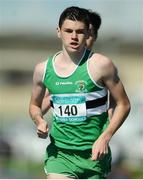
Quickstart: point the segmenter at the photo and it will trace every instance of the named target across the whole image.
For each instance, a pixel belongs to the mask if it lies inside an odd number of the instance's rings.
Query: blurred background
[[[132,105],[131,112],[124,124],[114,136],[111,141],[111,145],[113,157],[112,166],[112,172],[109,177],[116,179],[143,178],[143,120],[142,116],[143,112],[143,0],[54,0],[0,0],[0,178],[45,178],[43,167],[43,163],[46,146],[49,144],[49,140],[39,139],[36,134],[36,128],[29,116],[28,109],[30,99],[32,84],[32,77],[34,68],[37,63],[46,60],[48,56],[53,54],[61,49],[59,41],[56,34],[56,30],[59,16],[65,8],[72,5],[90,9],[99,13],[102,18],[102,25],[100,29],[98,39],[94,47],[94,51],[105,55],[112,59],[119,71],[119,74],[124,85]],[[50,123],[51,114],[50,112],[45,115],[45,119]]]

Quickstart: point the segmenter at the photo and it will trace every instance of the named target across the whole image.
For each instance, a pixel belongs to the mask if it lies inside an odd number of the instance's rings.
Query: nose
[[[72,33],[72,37],[71,35],[72,39],[77,39],[77,34],[74,30]]]

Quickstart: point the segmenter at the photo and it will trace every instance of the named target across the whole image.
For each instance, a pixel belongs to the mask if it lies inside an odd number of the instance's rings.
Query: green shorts
[[[110,153],[106,155],[105,156],[102,160],[98,161],[93,161],[89,158],[91,158],[91,150],[78,151],[74,150],[69,150],[58,148],[55,145],[51,144],[46,148],[45,164],[44,169],[46,174],[59,174],[67,176],[72,178],[81,179],[101,179],[106,178],[107,174],[110,172],[111,164],[111,155]]]

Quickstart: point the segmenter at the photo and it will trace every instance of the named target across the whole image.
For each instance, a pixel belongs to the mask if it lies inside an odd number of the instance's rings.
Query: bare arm
[[[47,113],[47,112],[50,108],[51,107],[50,100],[50,96],[48,92],[46,90],[44,98],[42,102],[41,108],[42,112],[43,115]]]
[[[108,113],[109,119],[111,119],[113,115],[116,104],[115,101],[111,95],[111,93],[109,93],[109,104]]]
[[[42,82],[43,75],[44,71],[44,67],[45,63],[39,63],[35,68],[33,78],[33,85],[31,98],[29,108],[29,113],[32,119],[35,123],[37,127],[37,132],[38,136],[42,138],[46,138],[47,137],[48,127],[46,122],[43,118],[41,108],[42,102],[45,92],[45,87]]]
[[[108,144],[111,138],[114,134],[120,127],[127,117],[130,111],[130,103],[126,93],[123,85],[121,81],[118,76],[117,70],[113,64],[110,60],[106,60],[104,65],[103,66],[102,72],[104,72],[102,78],[103,82],[108,89],[114,99],[116,104],[113,115],[112,116],[110,120],[109,126],[107,128],[100,136],[97,140],[93,145],[92,152],[92,160],[96,160],[102,158],[108,151]]]

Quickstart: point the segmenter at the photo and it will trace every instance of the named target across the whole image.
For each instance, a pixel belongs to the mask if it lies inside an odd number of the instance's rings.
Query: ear
[[[59,26],[57,29],[57,34],[58,38],[61,38],[61,34]]]
[[[91,33],[89,29],[86,34],[86,39],[89,39],[90,35],[90,34]]]

